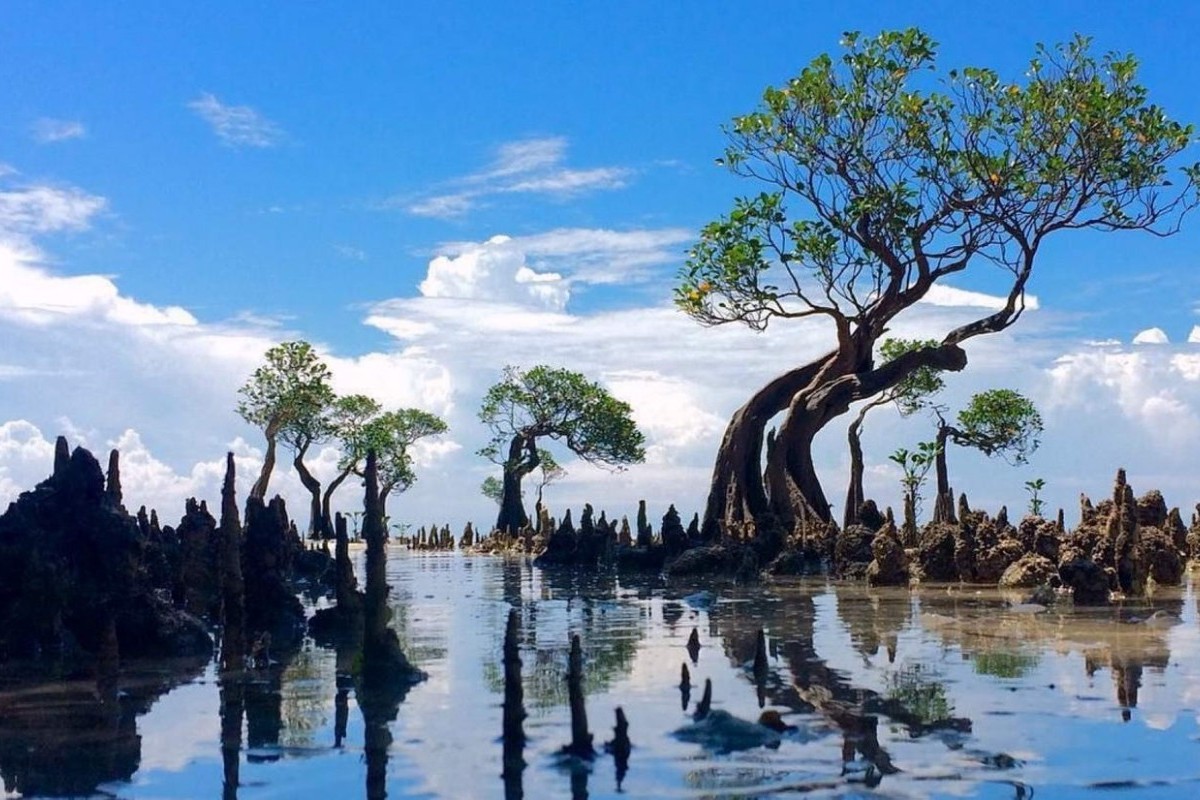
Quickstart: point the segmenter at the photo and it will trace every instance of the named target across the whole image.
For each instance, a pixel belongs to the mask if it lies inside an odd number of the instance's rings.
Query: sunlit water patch
[[[128,664],[117,687],[0,672],[0,768],[6,796],[84,796],[134,798],[368,796],[367,772],[385,776],[388,797],[594,797],[731,798],[785,795],[810,797],[1189,798],[1200,796],[1200,629],[1194,592],[1168,593],[1147,604],[1100,609],[1015,608],[999,591],[953,586],[877,590],[816,580],[752,587],[540,572],[517,560],[393,552],[389,565],[395,628],[409,657],[426,673],[372,739],[334,652],[309,644],[288,661],[254,673],[244,687],[246,721],[236,751],[221,751],[220,682],[211,663]],[[527,741],[520,779],[501,780],[502,637],[510,608],[519,614]],[[565,676],[570,635],[582,637],[587,714],[599,753],[589,764],[558,754],[571,737]],[[615,761],[600,746],[611,737],[617,706],[627,714],[633,751],[619,785]],[[746,727],[765,709],[776,709],[790,729],[780,735]],[[698,728],[692,718],[706,679],[712,683],[714,717]],[[756,679],[752,666],[759,629],[766,631],[768,670]],[[685,644],[694,628],[702,645],[693,661]],[[691,688],[679,687],[685,662]]]

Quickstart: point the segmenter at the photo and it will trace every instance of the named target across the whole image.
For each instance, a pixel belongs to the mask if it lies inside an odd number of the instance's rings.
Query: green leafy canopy
[[[265,364],[257,368],[248,381],[239,390],[240,399],[235,409],[246,421],[263,429],[269,439],[279,436],[294,447],[306,441],[310,443],[325,437],[329,432],[326,411],[333,402],[334,394],[329,384],[331,373],[313,347],[306,341],[292,341],[273,346],[265,354]]]
[[[956,443],[977,449],[987,455],[998,455],[1015,465],[1024,464],[1040,444],[1040,436],[1043,430],[1043,421],[1033,402],[1017,391],[1010,389],[994,389],[974,394],[966,408],[962,409],[957,416],[958,425],[951,435]]]
[[[1038,46],[1023,79],[1008,81],[992,70],[974,67],[938,72],[935,41],[917,28],[869,36],[846,33],[840,58],[822,54],[787,83],[766,90],[759,110],[733,119],[722,164],[736,174],[761,181],[767,190],[736,201],[732,212],[705,227],[682,272],[674,297],[679,308],[706,325],[740,322],[761,330],[773,319],[824,315],[843,325],[865,324],[883,308],[887,316],[921,298],[933,283],[981,261],[1012,273],[1013,285],[1003,323],[1010,323],[1023,307],[1024,286],[1044,236],[1069,229],[1174,231],[1180,215],[1194,206],[1199,165],[1184,166],[1173,187],[1167,167],[1192,141],[1193,127],[1171,120],[1137,81],[1137,60],[1124,54],[1092,55],[1088,38],[1080,36],[1056,47]]]
[[[934,396],[941,392],[945,385],[945,380],[941,372],[933,367],[923,366],[914,370],[887,392],[887,398],[895,403],[902,416],[907,417],[926,407]],[[936,348],[939,343],[935,340],[911,340],[895,338],[887,338],[880,343],[879,353],[884,363],[893,361],[906,353],[926,348]]]
[[[559,442],[588,463],[614,468],[644,460],[644,437],[633,421],[629,404],[615,398],[602,386],[571,370],[539,365],[525,370],[511,366],[506,367],[501,381],[489,388],[482,402],[479,417],[492,433],[492,439],[479,453],[503,465],[507,457],[507,448],[514,438],[530,441],[546,438]]]

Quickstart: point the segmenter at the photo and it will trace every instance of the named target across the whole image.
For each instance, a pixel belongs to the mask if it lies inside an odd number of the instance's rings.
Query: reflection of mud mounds
[[[32,796],[89,796],[101,783],[130,779],[140,766],[141,738],[137,732],[136,718],[148,712],[155,701],[169,690],[198,676],[208,660],[193,659],[169,662],[139,663],[130,666],[118,681],[81,681],[45,682],[9,671],[0,677],[0,772],[6,791]]]
[[[1136,707],[1143,668],[1164,671],[1170,662],[1169,632],[1179,619],[1183,601],[1179,599],[1117,610],[1080,609],[1074,612],[1031,613],[1037,607],[1019,606],[1010,609],[975,605],[961,606],[948,599],[931,597],[922,600],[927,610],[921,620],[923,628],[958,648],[976,664],[976,671],[1005,679],[1021,677],[1037,660],[1037,652],[1081,653],[1088,677],[1102,669],[1111,669],[1116,700],[1124,708]]]

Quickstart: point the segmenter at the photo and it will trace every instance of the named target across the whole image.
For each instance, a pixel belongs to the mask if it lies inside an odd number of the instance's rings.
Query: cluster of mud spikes
[[[71,452],[65,439],[58,437],[52,476],[21,495],[0,518],[0,660],[35,659],[86,667],[112,655],[117,658],[208,655],[215,649],[211,630],[220,630],[224,650],[237,660],[253,656],[254,644],[270,641],[279,652],[297,647],[304,633],[304,614],[296,592],[320,590],[332,564],[327,554],[306,550],[281,498],[247,501],[243,526],[234,494],[234,464],[229,454],[219,522],[204,503],[189,498],[178,526],[160,525],[157,511],[129,513],[123,504],[118,451],[111,451],[106,477],[94,455],[82,447]],[[255,576],[253,582],[243,582],[243,573]]]
[[[1168,510],[1160,492],[1154,490],[1136,499],[1123,470],[1118,470],[1112,497],[1094,505],[1086,496],[1081,497],[1080,523],[1074,530],[1066,531],[1061,510],[1054,521],[1029,515],[1013,527],[1004,508],[995,517],[970,509],[965,496],[959,498],[957,515],[906,534],[897,528],[890,511],[881,516],[870,501],[863,505],[859,523],[836,533],[822,546],[832,572],[841,578],[863,578],[876,585],[903,585],[912,580],[979,583],[1016,588],[1050,587],[1067,589],[1077,604],[1106,604],[1116,592],[1127,597],[1143,597],[1156,585],[1180,585],[1188,558],[1200,555],[1200,505],[1190,530],[1182,522],[1178,509]]]

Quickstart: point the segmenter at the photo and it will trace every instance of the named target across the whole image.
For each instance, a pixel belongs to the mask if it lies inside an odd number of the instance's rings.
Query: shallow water
[[[1200,796],[1200,631],[1194,592],[1175,591],[1146,604],[1095,610],[1012,608],[998,591],[956,587],[878,590],[815,579],[758,587],[546,574],[515,560],[447,554],[415,556],[395,549],[389,564],[397,629],[407,654],[429,677],[409,691],[393,718],[367,730],[350,687],[338,685],[335,653],[309,645],[287,664],[261,673],[245,690],[246,724],[239,749],[222,758],[219,685],[212,664],[127,664],[117,687],[0,675],[0,771],[7,796],[220,797],[227,768],[238,772],[237,798],[367,796],[367,773],[384,774],[392,798],[585,797],[741,798],[758,796],[1056,798],[1088,797],[1189,798]],[[713,682],[714,707],[754,720],[762,707],[778,709],[795,729],[776,747],[732,751],[678,739],[671,733],[688,724],[705,678]],[[556,752],[571,739],[565,675],[569,636],[577,632],[584,643],[588,718],[597,745],[611,738],[615,707],[624,708],[634,749],[619,789],[613,758],[601,752],[591,764],[561,759]],[[528,767],[506,786],[501,775],[502,636],[509,608],[520,610]],[[759,627],[767,631],[770,673],[757,687],[750,666]],[[679,683],[685,661],[694,686],[685,709]],[[703,646],[693,663],[684,644],[695,626]],[[1171,611],[1179,618],[1136,623],[1156,609]]]

